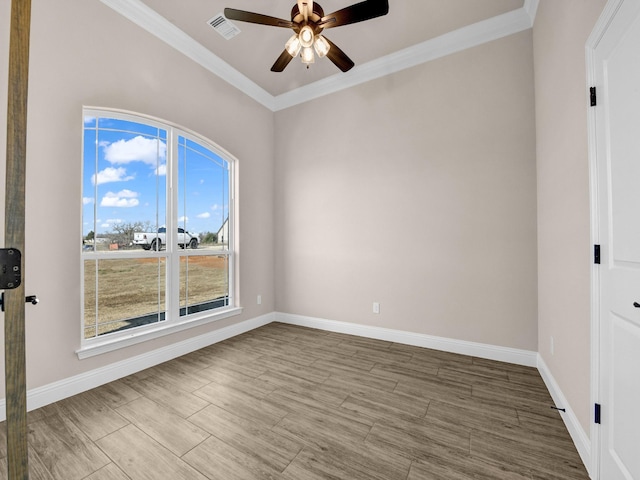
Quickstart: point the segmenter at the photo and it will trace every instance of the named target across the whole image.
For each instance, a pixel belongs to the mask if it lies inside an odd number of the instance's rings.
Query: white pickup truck
[[[134,235],[133,244],[142,246],[142,249],[158,251],[164,246],[166,246],[166,227],[159,227],[157,233],[141,232],[135,232]],[[178,245],[182,248],[188,248],[197,249],[200,242],[199,236],[196,234],[192,234],[182,228],[178,228]]]

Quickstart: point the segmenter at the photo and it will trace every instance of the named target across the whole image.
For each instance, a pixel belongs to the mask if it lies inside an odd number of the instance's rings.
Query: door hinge
[[[596,87],[590,87],[590,106],[596,106],[597,104]]]
[[[595,404],[594,415],[594,422],[597,424],[601,424],[601,405],[597,403]]]
[[[600,249],[600,245],[596,245],[598,244],[594,245],[594,264],[600,264],[601,262]]]

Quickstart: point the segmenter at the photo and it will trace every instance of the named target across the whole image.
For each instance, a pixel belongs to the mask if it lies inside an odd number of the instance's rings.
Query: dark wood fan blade
[[[329,51],[326,56],[343,72],[347,72],[349,70],[354,66],[354,62],[338,47],[325,36],[323,36],[327,41],[329,43],[330,47]]]
[[[278,58],[271,68],[271,71],[276,72],[282,72],[291,61],[293,57],[288,53],[286,49],[285,49]]]
[[[324,17],[320,20],[319,24],[325,28],[332,28],[368,20],[388,14],[389,8],[388,0],[366,0],[337,11]]]
[[[277,18],[261,14],[228,8],[224,8],[224,13],[225,17],[231,20],[235,20],[245,22],[278,27],[293,28],[294,24],[290,21]]]

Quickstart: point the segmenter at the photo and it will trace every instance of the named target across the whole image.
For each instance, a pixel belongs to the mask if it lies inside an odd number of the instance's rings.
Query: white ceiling
[[[295,58],[282,73],[270,72],[271,66],[283,50],[285,43],[292,33],[290,29],[233,21],[242,32],[228,41],[206,23],[227,7],[259,13],[288,20],[295,0],[100,0],[104,3],[180,51],[269,108],[275,111],[375,78],[530,28],[533,24],[538,0],[389,0],[389,13],[385,16],[359,23],[325,30],[325,35],[337,45],[354,61],[356,66],[344,74],[327,58],[319,59],[308,68]],[[353,4],[356,0],[321,0],[320,4],[327,14]]]

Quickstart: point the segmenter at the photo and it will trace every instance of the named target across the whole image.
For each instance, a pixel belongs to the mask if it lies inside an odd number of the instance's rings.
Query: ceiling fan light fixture
[[[330,49],[330,45],[326,38],[319,34],[314,41],[314,48],[320,59],[326,56]]]
[[[314,63],[315,60],[313,50],[311,47],[306,47],[302,49],[301,62],[308,65]]]
[[[299,35],[299,39],[301,44],[303,48],[308,48],[312,46],[314,42],[314,36],[313,29],[308,25],[306,25],[301,28]]]
[[[309,64],[314,63],[316,54],[319,58],[326,57],[343,72],[349,71],[355,64],[341,49],[329,40],[321,35],[325,29],[357,23],[386,15],[389,11],[389,0],[364,0],[326,15],[322,7],[312,0],[296,0],[291,11],[291,20],[287,20],[262,14],[231,8],[224,8],[224,18],[244,22],[291,29],[295,34],[285,43],[285,49],[279,56],[270,69],[274,72],[282,72],[293,59],[299,55],[303,63],[309,68]]]
[[[285,45],[285,48],[290,55],[295,58],[299,54],[302,47],[298,34],[294,34],[287,42]]]

